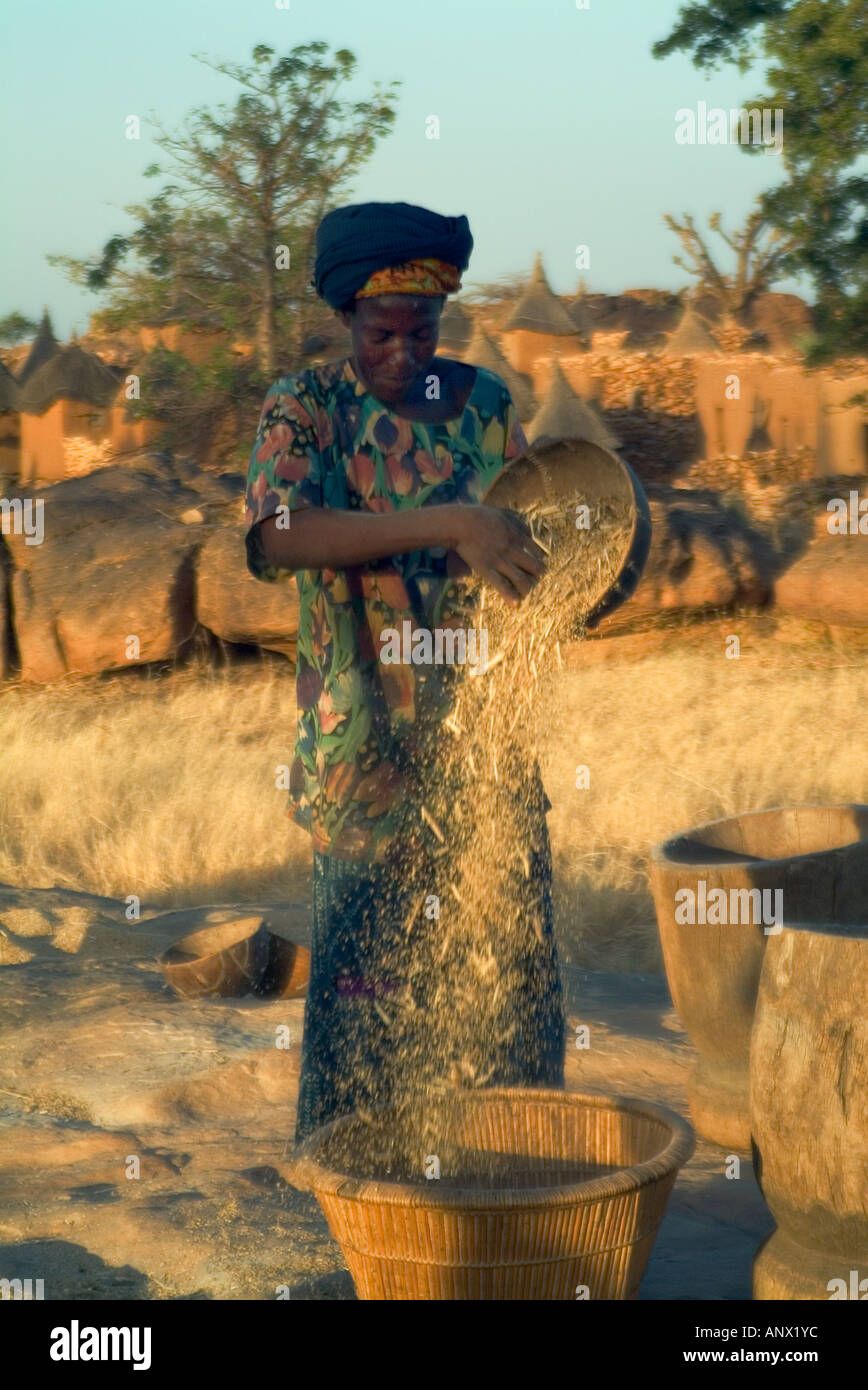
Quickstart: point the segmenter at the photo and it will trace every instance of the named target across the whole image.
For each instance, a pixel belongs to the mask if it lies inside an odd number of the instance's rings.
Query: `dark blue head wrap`
[[[405,202],[368,202],[335,209],[324,217],[316,232],[316,258],[313,282],[319,295],[336,309],[347,305],[375,271],[422,257],[435,257],[456,265],[460,272],[467,268],[473,243],[467,216],[447,217]]]

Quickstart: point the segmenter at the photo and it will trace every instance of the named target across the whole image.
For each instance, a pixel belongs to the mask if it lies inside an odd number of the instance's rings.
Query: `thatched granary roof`
[[[39,328],[31,346],[28,356],[18,375],[19,388],[23,386],[35,372],[60,351],[60,346],[55,338],[47,309],[45,309]]]
[[[465,361],[488,370],[501,377],[507,386],[521,420],[530,419],[536,407],[533,389],[527,379],[513,368],[501,351],[494,340],[481,324],[477,323],[472,337],[464,355]]]
[[[720,352],[720,346],[712,334],[707,324],[696,312],[692,306],[688,305],[680,322],[667,339],[662,349],[665,354],[682,357]]]
[[[594,407],[586,403],[575,391],[566,378],[559,364],[555,361],[550,387],[544,402],[531,422],[527,432],[528,442],[539,442],[544,439],[565,439],[586,440],[608,449],[617,447],[618,442],[608,429]]]
[[[553,293],[547,281],[543,267],[541,254],[537,253],[530,283],[501,330],[505,332],[521,329],[548,335],[565,336],[575,336],[577,330],[565,307]]]
[[[595,324],[584,294],[580,291],[568,306],[568,313],[575,330],[580,334],[585,343],[590,344],[595,328]]]
[[[16,411],[20,410],[19,397],[19,387],[18,383],[13,375],[2,361],[0,361],[0,411]]]
[[[439,345],[462,352],[467,348],[473,334],[473,320],[459,300],[447,300],[439,321]]]
[[[123,373],[123,368],[111,368],[98,357],[74,343],[57,352],[39,367],[20,389],[20,409],[26,413],[40,414],[59,398],[83,402],[103,409],[117,394]]]

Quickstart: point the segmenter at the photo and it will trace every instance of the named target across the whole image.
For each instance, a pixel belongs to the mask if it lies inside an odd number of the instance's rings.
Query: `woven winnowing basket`
[[[328,1167],[329,1142],[357,1122],[353,1116],[343,1117],[313,1134],[285,1172],[291,1182],[314,1192],[346,1260],[361,1300],[575,1300],[579,1286],[587,1286],[590,1299],[635,1299],[678,1171],[693,1151],[694,1133],[684,1121],[664,1108],[641,1101],[533,1089],[467,1091],[463,1139],[478,1153],[522,1156],[528,1176],[528,1186],[439,1190],[437,1180],[416,1184],[355,1179]],[[606,1175],[576,1181],[575,1172],[583,1166]],[[534,1171],[547,1163],[547,1185],[534,1185]],[[560,1163],[569,1181],[557,1182]]]
[[[611,451],[588,441],[563,439],[531,444],[524,452],[506,465],[485,493],[485,504],[521,511],[540,501],[557,506],[581,491],[589,504],[606,499],[619,501],[631,517],[630,526],[623,539],[623,552],[617,557],[616,578],[612,581],[601,580],[598,593],[587,595],[593,604],[584,621],[590,630],[633,595],[639,583],[649,554],[651,538],[651,517],[647,497],[640,481],[629,465]]]

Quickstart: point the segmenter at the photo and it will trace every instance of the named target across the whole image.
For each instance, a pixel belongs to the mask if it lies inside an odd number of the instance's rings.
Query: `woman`
[[[384,1037],[376,996],[390,981],[378,979],[377,961],[405,918],[401,868],[424,851],[424,826],[407,823],[406,789],[420,732],[449,711],[448,680],[443,667],[384,664],[377,659],[384,628],[401,630],[404,619],[431,630],[461,621],[455,577],[475,572],[511,602],[519,603],[544,571],[544,556],[518,515],[479,502],[503,466],[527,447],[508,388],[496,374],[436,355],[440,314],[447,295],[457,290],[473,244],[466,217],[449,218],[405,203],[368,203],[337,209],[318,228],[314,285],[352,333],[351,356],[275,381],[266,396],[250,461],[246,500],[248,566],[256,577],[271,583],[295,574],[300,598],[297,677],[298,729],[290,779],[289,815],[311,833],[313,850],[312,963],[304,1026],[296,1140],[341,1112],[382,1101],[380,1066],[349,1066],[348,1058],[383,1057]],[[515,1064],[493,1076],[492,1083],[563,1085],[564,1017],[551,928],[550,853],[543,815],[533,860],[544,926],[545,1008],[525,1010],[525,1034]]]

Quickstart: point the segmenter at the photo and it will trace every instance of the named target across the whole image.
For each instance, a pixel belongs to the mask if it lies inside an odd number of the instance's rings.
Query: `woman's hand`
[[[518,603],[546,571],[546,555],[534,540],[528,526],[519,515],[507,509],[478,504],[460,506],[459,534],[454,549],[464,563],[509,602]]]

